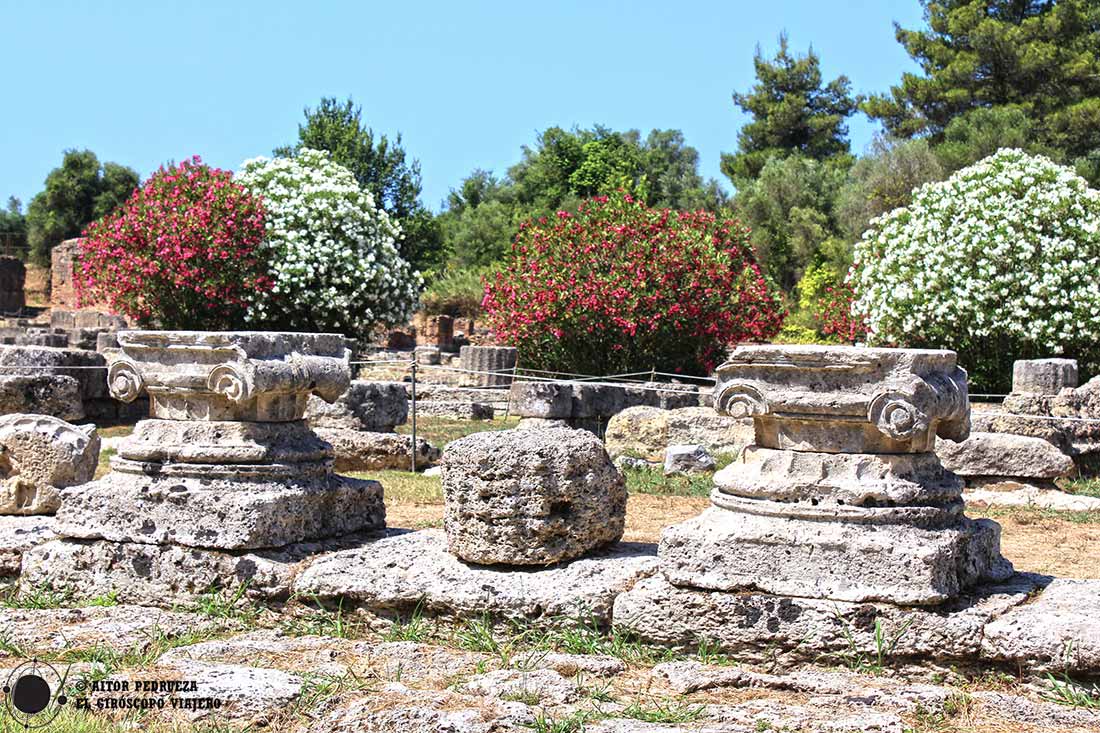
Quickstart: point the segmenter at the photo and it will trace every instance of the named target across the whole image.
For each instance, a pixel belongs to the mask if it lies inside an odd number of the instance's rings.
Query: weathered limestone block
[[[0,312],[7,313],[18,313],[23,309],[25,302],[24,284],[26,275],[26,268],[23,262],[14,257],[0,256]]]
[[[736,418],[726,415],[720,415],[711,407],[690,406],[669,410],[668,421],[668,444],[685,444],[696,443],[702,445],[713,455],[724,454],[736,455],[754,440],[754,427],[752,418]]]
[[[325,600],[345,599],[381,616],[407,614],[418,608],[425,614],[465,618],[491,617],[527,621],[565,617],[585,618],[587,623],[607,624],[615,597],[657,570],[652,546],[621,542],[584,558],[543,568],[496,567],[465,564],[448,551],[448,540],[441,530],[402,531],[390,529],[385,536],[356,548],[332,553],[314,561],[297,576],[293,588],[296,593]]]
[[[571,386],[572,396],[570,414],[571,418],[607,418],[619,412],[627,406],[627,392],[621,385],[578,382],[573,382]]]
[[[1040,438],[1001,433],[973,433],[964,441],[958,442],[938,440],[936,444],[936,453],[946,469],[964,477],[1016,477],[1032,479],[1051,480],[1072,475],[1076,470],[1072,459],[1049,442]]]
[[[171,543],[190,547],[235,550],[259,549],[333,537],[366,528],[384,527],[385,515],[382,486],[377,482],[327,474],[308,478],[295,473],[283,477],[263,466],[236,466],[220,475],[201,465],[195,469],[165,470],[147,476],[143,470],[156,464],[116,460],[111,481],[101,480],[75,491],[62,492],[64,502],[58,514],[58,532],[66,537],[164,545]]]
[[[321,553],[354,546],[370,535],[351,535],[341,538],[319,542],[298,543],[281,548],[242,552],[195,548],[175,544],[159,545],[99,540],[60,539],[37,545],[23,553],[21,581],[31,587],[48,584],[56,588],[66,587],[77,596],[87,598],[116,593],[119,601],[163,608],[192,604],[212,590],[224,588],[233,592],[246,583],[246,597],[259,601],[284,600],[289,597],[294,577],[310,559]]]
[[[1011,662],[1036,671],[1097,674],[1100,669],[1100,580],[1053,579],[1034,601],[1015,607],[986,626],[981,641],[983,658]]]
[[[39,414],[52,416],[64,420],[78,420],[85,418],[85,411],[81,396],[81,384],[73,376],[54,374],[9,374],[0,369],[0,414]]]
[[[954,352],[932,350],[882,349],[818,346],[740,346],[717,371],[718,381],[714,395],[715,408],[722,414],[755,418],[756,442],[760,447],[840,453],[896,453],[932,451],[936,435],[950,439],[964,439],[969,431],[969,409],[965,372],[956,366]]]
[[[405,385],[399,382],[374,382],[362,380],[354,380],[343,394],[331,404],[318,396],[310,396],[307,404],[306,417],[311,427],[357,430],[372,432],[392,432],[395,426],[404,424],[407,420],[408,410]]]
[[[417,414],[421,416],[428,416],[467,420],[492,420],[495,412],[494,407],[487,403],[459,401],[444,401],[428,400],[422,401],[418,399],[416,405]]]
[[[1012,566],[999,555],[999,526],[990,521],[971,521],[962,515],[961,480],[943,467],[930,449],[937,435],[962,441],[970,430],[966,377],[949,351],[805,347],[741,346],[719,370],[714,402],[719,412],[753,417],[756,441],[716,477],[710,508],[698,517],[664,530],[659,551],[664,576],[674,585],[719,591],[756,589],[779,594],[846,601],[880,601],[911,605],[940,605],[978,583],[1001,580],[1012,574]]]
[[[464,384],[470,386],[495,387],[510,387],[513,381],[512,373],[517,364],[518,351],[515,347],[497,346],[478,346],[468,345],[460,347],[460,368],[468,372],[462,376]]]
[[[61,375],[75,379],[80,384],[80,398],[85,401],[107,396],[107,383],[105,373],[106,361],[102,355],[93,351],[74,349],[33,346],[0,346],[0,374],[7,376],[17,375],[28,376]]]
[[[625,456],[637,457],[653,463],[663,463],[665,450],[669,442],[669,431],[670,411],[650,406],[633,406],[625,409],[612,417],[607,424],[605,439],[606,450],[614,458]]]
[[[1057,395],[1064,388],[1074,388],[1078,386],[1078,365],[1075,359],[1051,358],[1052,359],[1020,360],[1014,361],[1012,392],[1017,393],[1033,393],[1043,395]]]
[[[571,417],[573,404],[572,386],[568,383],[548,382],[526,382],[516,381],[511,388],[510,399],[513,413],[520,417],[530,417],[548,419],[567,419]]]
[[[51,249],[51,305],[72,308],[78,307],[78,301],[73,278],[74,261],[80,250],[81,239],[76,238],[62,241]]]
[[[717,592],[679,587],[658,576],[643,580],[614,600],[613,624],[637,634],[643,641],[692,650],[703,640],[744,661],[774,662],[819,661],[824,655],[876,654],[876,622],[888,640],[898,639],[890,655],[897,658],[938,659],[976,659],[981,649],[983,628],[995,617],[1024,602],[1037,585],[1027,576],[1017,574],[1004,583],[981,586],[945,605],[928,609],[897,606],[889,603],[859,603],[799,597],[778,596],[757,592]]]
[[[439,365],[441,362],[441,352],[439,347],[435,346],[417,346],[414,350],[414,358],[417,364],[422,365]]]
[[[88,482],[92,479],[98,464],[100,441],[94,425],[78,427],[56,418],[43,415],[15,415],[0,417],[0,514],[50,514],[56,512],[61,503],[60,489]]]
[[[31,515],[29,516],[0,516],[0,579],[9,579],[20,574],[23,553],[34,547],[54,539],[58,536],[54,530],[56,522],[53,516]]]
[[[621,538],[625,521],[626,492],[624,479],[612,463],[598,438],[586,431],[552,428],[544,430],[513,430],[477,433],[450,443],[444,451],[442,462],[442,484],[445,502],[444,523],[450,551],[465,560],[482,564],[544,565],[575,558]]]
[[[408,470],[411,465],[411,436],[394,433],[375,433],[356,430],[318,428],[315,432],[322,439],[332,445],[335,458],[334,469],[341,472],[351,472],[385,470]],[[426,468],[437,464],[442,451],[423,438],[417,437],[417,468]]]
[[[841,506],[823,510],[816,516],[808,509],[800,519],[785,513],[785,503],[755,500],[737,503],[733,512],[716,505],[695,518],[664,530],[659,549],[662,572],[674,585],[721,591],[754,588],[770,593],[856,602],[881,601],[912,605],[936,605],[959,595],[963,590],[978,583],[1003,580],[1012,575],[1011,565],[999,557],[999,526],[987,520],[970,520],[956,516],[949,525],[940,516],[910,509],[865,510],[870,515],[854,520]],[[772,515],[755,514],[770,509]]]

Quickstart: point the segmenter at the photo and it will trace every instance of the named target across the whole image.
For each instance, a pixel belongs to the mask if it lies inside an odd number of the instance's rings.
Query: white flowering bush
[[[301,331],[330,331],[356,337],[367,336],[373,329],[407,322],[417,303],[423,280],[398,253],[399,226],[375,205],[372,194],[360,188],[350,171],[331,161],[327,153],[303,148],[293,157],[245,160],[234,180],[262,197],[267,211],[264,251],[274,282],[271,292],[255,298],[250,305],[247,319],[265,327]]]
[[[954,348],[979,388],[1005,388],[1013,359],[1064,354],[1095,364],[1100,328],[1100,192],[1089,189],[1085,179],[1043,157],[1030,156],[1018,150],[1004,149],[943,181],[927,184],[915,191],[912,203],[875,219],[854,252],[857,265],[850,276],[855,292],[853,310],[866,316],[870,343]]]

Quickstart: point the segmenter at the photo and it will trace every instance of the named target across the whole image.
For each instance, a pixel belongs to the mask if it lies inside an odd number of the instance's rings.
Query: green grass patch
[[[1033,507],[967,507],[967,515],[977,518],[987,518],[999,521],[1006,519],[1012,519],[1021,524],[1029,524],[1036,523],[1046,520],[1057,520],[1069,522],[1074,524],[1091,525],[1100,524],[1100,511],[1061,511],[1052,509]]]
[[[437,504],[443,503],[443,497],[440,478],[436,476],[426,476],[420,473],[414,474],[408,471],[390,470],[365,472],[355,472],[347,474],[352,477],[379,481],[384,487],[385,502],[408,503]]]
[[[498,431],[513,428],[518,424],[520,418],[513,416],[507,418],[497,417],[489,421],[465,420],[436,417],[417,417],[417,437],[425,439],[437,447],[441,448],[448,443],[459,438],[479,432]],[[396,428],[396,432],[403,434],[411,434],[411,422],[407,423]]]
[[[1100,479],[1094,478],[1086,478],[1069,480],[1065,484],[1064,489],[1068,492],[1076,495],[1100,498]]]
[[[712,474],[702,474],[665,476],[661,470],[644,468],[626,468],[623,472],[626,482],[628,493],[674,496],[708,497],[713,487]]]

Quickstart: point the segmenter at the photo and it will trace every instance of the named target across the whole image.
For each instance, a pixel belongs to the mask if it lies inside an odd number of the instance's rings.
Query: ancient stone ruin
[[[99,460],[100,440],[94,425],[75,426],[54,417],[31,414],[12,414],[0,418],[0,515],[24,515],[53,514],[61,505],[60,491],[64,488],[85,483],[93,478]]]
[[[26,275],[26,268],[23,262],[14,257],[0,256],[0,314],[20,314],[25,306],[25,296],[24,287]]]
[[[587,429],[598,434],[603,433],[611,417],[628,408],[643,405],[669,409],[699,405],[701,398],[699,389],[692,385],[650,382],[630,384],[577,381],[518,381],[512,384],[510,395],[511,412],[532,425],[566,425],[570,427]]]
[[[513,380],[512,371],[517,367],[518,351],[515,347],[497,346],[471,346],[460,347],[460,367],[467,372],[463,377],[466,386],[485,387],[509,387]]]
[[[286,546],[384,526],[382,487],[376,482],[346,478],[333,473],[331,447],[312,432],[303,417],[311,393],[333,402],[349,387],[349,354],[340,335],[243,332],[230,333],[134,331],[120,333],[121,354],[111,363],[108,380],[112,396],[126,402],[148,393],[152,418],[139,422],[132,435],[121,443],[110,473],[100,480],[63,491],[57,530],[65,539],[42,545],[26,557],[24,571],[32,582],[49,582],[93,595],[117,590],[148,601],[149,596],[202,593],[204,584],[241,584],[258,572],[256,560],[240,556],[245,551]]]
[[[355,379],[339,398],[330,403],[315,395],[310,397],[306,411],[306,417],[311,428],[323,439],[333,445],[336,471],[368,471],[390,469],[408,470],[411,465],[411,436],[394,433],[395,427],[406,423],[409,411],[405,385],[397,382],[372,382]],[[417,438],[417,467],[423,468],[433,465],[439,460],[440,450],[422,438]]]
[[[753,417],[756,438],[737,461],[716,474],[710,506],[702,515],[664,530],[658,551],[660,573],[615,599],[614,621],[651,642],[687,646],[704,639],[748,658],[811,658],[849,646],[872,647],[874,634],[896,634],[897,654],[941,658],[1010,658],[1020,651],[981,648],[981,628],[1023,600],[1042,582],[1016,574],[999,553],[999,527],[989,520],[970,520],[963,515],[962,482],[931,453],[936,437],[963,441],[970,430],[966,378],[950,351],[806,347],[741,346],[719,370],[714,403],[721,414]]]
[[[466,561],[483,564],[544,565],[570,560],[619,540],[623,535],[627,495],[623,477],[616,470],[599,439],[590,432],[558,427],[547,431],[511,430],[476,433],[448,444],[442,465],[442,485],[445,503],[444,524],[449,551]]]
[[[961,441],[970,432],[966,374],[956,367],[954,352],[818,348],[740,347],[719,370],[714,402],[720,412],[754,417],[756,441],[737,461],[716,475],[711,507],[697,518],[665,530],[659,551],[663,572],[675,584],[722,591],[753,587],[772,593],[850,601],[876,600],[915,605],[940,604],[980,581],[1008,578],[1013,570],[999,555],[999,529],[992,521],[972,521],[962,516],[961,481],[943,468],[932,449],[936,435]]]

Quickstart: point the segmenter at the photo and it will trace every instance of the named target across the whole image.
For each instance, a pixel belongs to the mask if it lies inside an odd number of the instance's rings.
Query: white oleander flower
[[[952,175],[948,180],[927,184],[914,191],[912,204],[875,218],[854,251],[857,267],[851,275],[857,296],[853,309],[865,315],[870,330],[869,343],[887,344],[938,343],[947,346],[993,337],[1026,343],[1058,354],[1072,343],[1095,342],[1100,336],[1100,291],[1095,278],[1100,269],[1100,192],[1088,188],[1087,181],[1046,158],[1004,148],[993,155]]]
[[[400,227],[375,205],[372,194],[360,188],[349,170],[333,162],[327,152],[302,148],[293,158],[255,158],[243,162],[234,180],[263,197],[267,212],[267,232],[265,240],[278,298],[257,297],[250,306],[249,319],[257,323],[276,322],[286,327],[303,330],[335,330],[350,336],[364,336],[377,326],[391,326],[406,322],[416,307],[423,280],[399,254]]]

